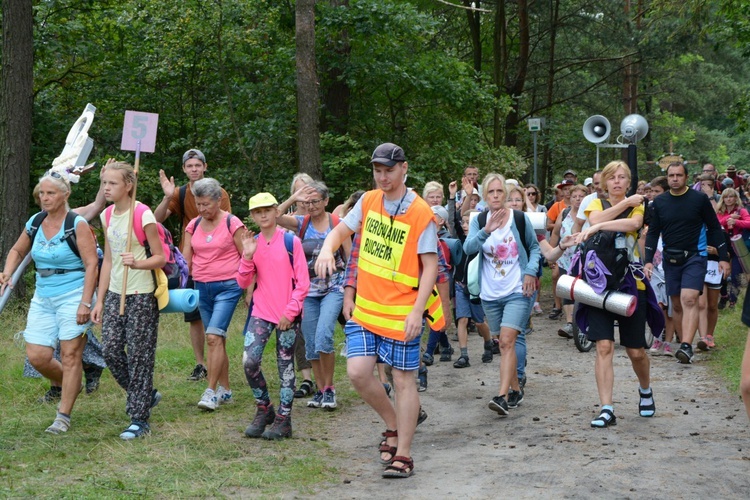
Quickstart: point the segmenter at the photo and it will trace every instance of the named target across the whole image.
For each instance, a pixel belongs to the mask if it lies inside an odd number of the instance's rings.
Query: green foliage
[[[525,91],[519,96],[497,95],[492,81],[494,16],[481,14],[482,71],[475,74],[465,12],[433,2],[382,0],[350,0],[346,6],[319,1],[316,8],[317,61],[324,114],[326,93],[335,83],[347,86],[345,130],[322,130],[323,176],[338,203],[354,190],[371,187],[367,159],[378,142],[393,141],[404,147],[410,162],[410,184],[418,189],[429,179],[448,184],[469,164],[526,180],[532,176],[532,138],[524,123],[528,116],[545,116],[547,125],[539,135],[540,184],[553,184],[567,167],[588,176],[594,169],[594,147],[583,139],[580,125],[593,113],[609,117],[616,137],[623,114],[623,66],[632,62],[639,77],[638,110],[651,122],[651,133],[638,147],[640,164],[666,153],[670,139],[686,158],[744,164],[750,161],[746,80],[750,73],[746,59],[749,1],[726,0],[712,6],[698,0],[653,2],[640,20],[627,16],[620,4],[561,0],[556,18],[544,2],[529,5],[532,48]],[[210,175],[218,179],[229,191],[235,212],[245,217],[247,198],[260,191],[269,191],[284,200],[290,179],[299,168],[296,149],[294,3],[185,0],[181,2],[55,0],[35,3],[35,92],[32,185],[62,149],[67,131],[89,101],[98,108],[90,134],[96,145],[91,158],[103,163],[110,156],[133,161],[133,153],[119,151],[123,112],[128,109],[156,112],[160,116],[156,153],[142,155],[139,199],[152,205],[160,201],[159,168],[184,183],[180,160],[183,151],[194,146],[207,153]],[[514,101],[519,104],[518,145],[512,149],[492,147],[495,110],[503,123]],[[72,206],[90,203],[99,180],[90,174],[73,190]],[[513,61],[518,49],[515,17],[509,19],[508,61]],[[601,150],[602,163],[619,157],[620,150]],[[553,25],[555,57],[551,58]]]

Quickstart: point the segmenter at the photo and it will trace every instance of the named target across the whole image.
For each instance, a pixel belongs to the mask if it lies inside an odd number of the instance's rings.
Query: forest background
[[[426,181],[437,180],[447,186],[469,164],[527,181],[533,180],[533,148],[527,118],[544,117],[544,126],[538,137],[538,182],[543,190],[558,180],[565,168],[577,169],[580,180],[594,172],[596,149],[584,139],[580,127],[593,113],[608,116],[617,137],[622,117],[637,112],[649,120],[650,134],[637,145],[641,178],[650,179],[661,171],[650,162],[672,149],[689,160],[714,163],[721,172],[729,164],[750,167],[750,99],[749,82],[750,1],[650,0],[518,0],[505,2],[484,0],[303,0],[293,1],[189,0],[2,0],[2,66],[0,70],[0,251],[3,259],[33,209],[29,190],[62,149],[67,132],[89,101],[98,108],[89,134],[96,142],[91,158],[102,163],[110,156],[133,161],[133,155],[119,150],[125,109],[159,113],[156,153],[143,155],[138,198],[155,205],[161,196],[157,173],[160,168],[184,182],[180,161],[183,151],[196,146],[208,156],[209,172],[231,193],[234,212],[246,216],[247,199],[259,190],[286,198],[293,173],[304,170],[328,183],[334,202],[342,202],[353,190],[371,187],[368,157],[376,145],[389,140],[403,146],[410,161],[409,184],[420,190]],[[98,186],[98,175],[87,175],[72,193],[72,207],[90,202]],[[621,150],[602,150],[601,165],[620,156]]]

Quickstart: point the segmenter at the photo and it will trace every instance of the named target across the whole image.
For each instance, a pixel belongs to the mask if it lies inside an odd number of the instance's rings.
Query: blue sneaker
[[[323,393],[321,405],[322,408],[331,411],[336,409],[337,405],[335,396],[335,392],[332,388],[327,388]]]
[[[322,391],[317,391],[313,397],[312,399],[307,402],[307,407],[316,408],[321,408],[322,400],[323,402],[324,395]]]

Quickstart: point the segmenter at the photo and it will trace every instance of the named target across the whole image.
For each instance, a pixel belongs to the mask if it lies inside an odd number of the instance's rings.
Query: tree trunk
[[[472,46],[473,66],[476,78],[479,79],[482,68],[482,51],[481,32],[480,13],[477,9],[476,11],[466,10],[466,13],[469,27]],[[473,3],[476,8],[480,7],[481,0],[464,0],[463,4],[468,7]]]
[[[351,48],[349,41],[348,31],[344,29],[335,40],[331,40],[329,50],[335,53],[340,63],[326,70],[329,87],[325,90],[323,112],[321,119],[321,132],[332,131],[339,135],[344,135],[348,132],[349,118],[349,107],[351,91],[347,83],[343,78],[343,67],[348,64]],[[349,0],[329,0],[331,5],[338,7],[348,8]]]
[[[493,144],[496,148],[503,144],[510,146],[515,146],[517,142],[517,132],[516,127],[520,118],[519,105],[519,99],[525,88],[530,54],[530,39],[529,16],[527,0],[517,0],[518,30],[517,40],[518,53],[515,65],[515,71],[511,71],[511,51],[508,45],[510,36],[508,32],[508,16],[505,2],[497,2],[495,14],[495,25],[493,43],[493,76],[496,87],[496,97],[500,98],[504,95],[510,95],[512,99],[511,111],[506,115],[504,122],[501,127],[500,109],[495,109],[493,123]]]
[[[505,139],[504,144],[507,146],[517,146],[518,132],[517,127],[521,118],[520,108],[520,97],[524,93],[530,58],[530,37],[529,16],[527,0],[517,0],[518,16],[519,27],[518,32],[518,53],[516,65],[516,70],[512,80],[507,82],[507,94],[512,97],[512,105],[511,112],[506,116],[505,125]]]
[[[2,0],[2,47],[0,73],[0,254],[4,263],[8,252],[22,230],[27,216],[29,187],[33,100],[33,16],[31,0]]]
[[[298,0],[296,4],[296,64],[297,86],[297,115],[298,163],[299,171],[307,173],[315,179],[322,179],[322,167],[320,151],[319,118],[319,100],[317,74],[315,56],[315,0]]]

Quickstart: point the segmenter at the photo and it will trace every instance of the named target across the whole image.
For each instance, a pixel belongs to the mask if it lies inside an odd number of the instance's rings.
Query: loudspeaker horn
[[[630,143],[634,143],[644,138],[647,134],[649,130],[648,124],[645,118],[638,114],[631,114],[624,118],[621,123],[621,133],[624,139]]]
[[[596,144],[607,140],[611,131],[610,123],[607,118],[601,115],[593,115],[586,120],[583,126],[583,136],[590,142]]]

